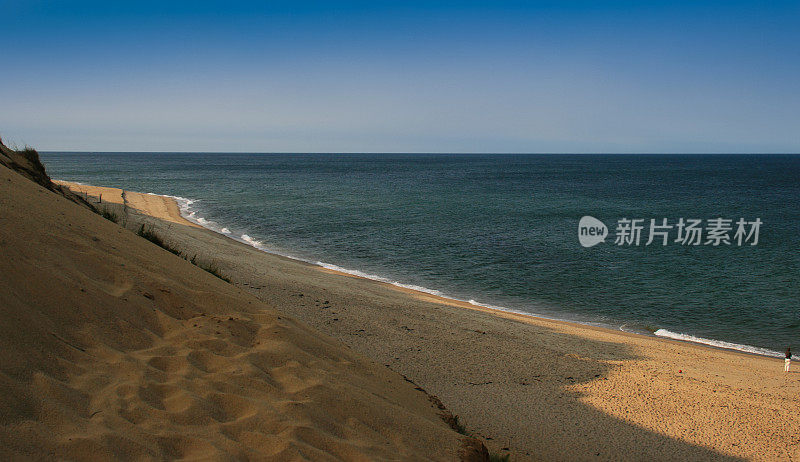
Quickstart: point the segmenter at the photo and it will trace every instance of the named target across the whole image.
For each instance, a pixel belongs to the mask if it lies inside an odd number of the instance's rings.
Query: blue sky
[[[800,152],[800,2],[647,2],[643,1],[567,2],[197,2],[49,2],[0,0],[2,68],[0,75],[0,134],[7,140],[45,150],[141,151],[352,152]]]

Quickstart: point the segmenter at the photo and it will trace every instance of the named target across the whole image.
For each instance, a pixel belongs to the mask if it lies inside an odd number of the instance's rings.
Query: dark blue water
[[[43,153],[44,162],[53,178],[177,196],[196,200],[189,206],[196,216],[212,221],[211,227],[251,240],[268,249],[438,291],[448,296],[543,315],[666,335],[682,334],[781,351],[788,345],[800,345],[800,155],[485,155],[277,154]],[[761,219],[758,245],[684,246],[677,243],[646,246],[651,218],[674,225],[679,218],[721,218],[735,221]],[[578,243],[577,224],[583,215],[595,216],[610,228],[610,239],[590,249]],[[620,218],[646,219],[640,246],[614,246],[615,225]]]

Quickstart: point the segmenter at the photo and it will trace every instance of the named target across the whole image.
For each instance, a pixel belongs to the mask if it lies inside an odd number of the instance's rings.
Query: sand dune
[[[138,459],[267,460],[455,460],[462,452],[466,438],[449,428],[428,396],[396,373],[357,354],[338,341],[275,310],[239,288],[225,282],[90,211],[0,165],[0,423],[0,455],[1,459],[80,460]],[[103,198],[113,204],[112,193]]]

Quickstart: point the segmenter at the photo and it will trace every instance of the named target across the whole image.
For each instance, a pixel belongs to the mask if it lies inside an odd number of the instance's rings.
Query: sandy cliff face
[[[39,185],[68,199],[69,200],[89,209],[94,210],[93,206],[81,197],[75,194],[67,188],[52,182],[39,158],[37,151],[30,148],[26,148],[22,150],[14,150],[7,147],[0,140],[0,166],[3,166],[25,177]]]
[[[2,149],[0,175],[0,458],[107,460],[113,458],[148,458],[316,460],[348,459],[453,460],[463,451],[465,439],[448,427],[426,395],[394,373],[365,359],[331,338],[281,314],[251,296],[69,200],[50,181],[39,162]]]

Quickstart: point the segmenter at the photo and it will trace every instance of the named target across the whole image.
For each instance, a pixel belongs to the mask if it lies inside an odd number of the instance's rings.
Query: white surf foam
[[[446,297],[453,300],[466,302],[472,305],[499,311],[517,314],[533,318],[557,321],[563,321],[585,325],[592,325],[607,328],[611,328],[611,326],[605,324],[582,321],[578,320],[555,317],[540,313],[536,313],[485,303],[479,302],[473,299],[466,300],[462,300],[450,297]]]
[[[394,285],[400,287],[439,296],[442,296],[442,292],[421,286],[409,284],[405,284],[388,278],[377,275],[361,272],[363,271],[349,269],[336,265],[319,261],[312,262],[318,266],[336,271],[364,278]]]
[[[241,240],[254,247],[260,250],[265,250],[263,242],[253,238],[250,236],[246,234],[242,234],[241,236]]]
[[[189,221],[216,232],[226,234],[230,234],[230,230],[228,228],[220,226],[219,224],[200,215],[192,208],[198,200],[172,195],[161,195],[160,196],[172,198],[177,203],[181,216]],[[150,195],[158,195],[160,194],[150,193],[146,193]]]
[[[764,348],[741,344],[699,337],[687,334],[677,333],[664,329],[659,329],[654,332],[654,335],[661,337],[709,345],[715,347],[736,350],[766,356],[779,357],[783,357],[782,353]]]

